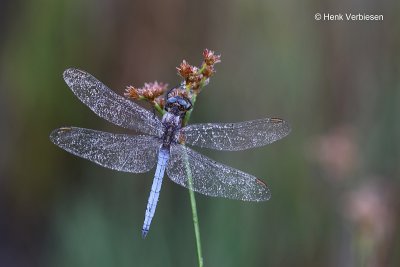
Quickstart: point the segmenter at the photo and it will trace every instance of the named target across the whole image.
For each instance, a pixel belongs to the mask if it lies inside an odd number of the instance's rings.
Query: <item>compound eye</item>
[[[187,110],[188,110],[192,107],[191,106],[190,102],[186,101],[185,100],[182,104],[183,107]]]
[[[178,99],[178,101],[179,105],[184,106],[188,105],[187,104],[187,102],[183,99]]]
[[[174,97],[169,98],[167,101],[169,104],[172,104],[176,102],[178,100]]]

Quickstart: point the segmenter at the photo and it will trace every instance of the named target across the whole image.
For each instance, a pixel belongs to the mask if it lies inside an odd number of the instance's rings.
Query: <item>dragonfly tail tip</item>
[[[148,233],[148,230],[142,229],[142,238],[145,239]]]

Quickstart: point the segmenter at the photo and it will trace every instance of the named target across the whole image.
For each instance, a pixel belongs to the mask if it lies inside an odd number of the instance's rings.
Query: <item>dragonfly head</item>
[[[174,96],[169,98],[168,98],[166,102],[165,109],[168,112],[170,112],[176,115],[183,115],[192,108],[192,104],[190,100],[188,98],[180,96]]]

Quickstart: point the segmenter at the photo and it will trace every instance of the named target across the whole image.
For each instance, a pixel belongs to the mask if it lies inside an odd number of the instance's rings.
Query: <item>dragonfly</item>
[[[50,140],[56,145],[70,153],[98,164],[104,167],[119,171],[133,173],[142,173],[150,171],[156,165],[155,173],[145,213],[145,217],[142,229],[142,237],[145,238],[149,231],[151,222],[154,216],[165,172],[172,181],[184,187],[207,196],[221,197],[246,201],[267,201],[271,195],[269,187],[261,180],[252,175],[217,162],[191,149],[187,145],[226,151],[238,151],[270,144],[288,135],[290,131],[290,125],[282,119],[274,118],[267,118],[235,123],[209,123],[181,125],[185,114],[192,108],[192,104],[188,98],[177,95],[166,98],[165,113],[161,119],[152,112],[124,97],[117,94],[89,73],[78,69],[71,68],[64,71],[63,78],[74,94],[97,115],[114,124],[134,131],[141,134],[117,134],[76,127],[64,127],[54,130],[50,135]]]

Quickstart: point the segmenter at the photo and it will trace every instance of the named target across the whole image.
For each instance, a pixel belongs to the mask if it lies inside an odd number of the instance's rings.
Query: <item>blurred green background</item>
[[[280,117],[290,122],[293,129],[288,137],[267,147],[241,152],[201,151],[214,159],[259,177],[268,183],[272,190],[272,199],[261,204],[197,196],[205,266],[400,266],[400,186],[400,25],[398,1],[227,1],[183,1],[39,0],[0,2],[0,266],[198,266],[188,191],[166,179],[163,186],[157,211],[148,237],[143,241],[140,233],[153,174],[130,174],[114,172],[66,153],[48,141],[49,132],[61,126],[76,126],[114,132],[124,131],[96,116],[73,95],[62,79],[63,69],[76,66],[91,73],[121,95],[127,85],[141,86],[144,82],[158,80],[174,85],[180,81],[175,68],[184,59],[199,65],[203,48],[209,48],[222,54],[222,63],[216,66],[217,72],[197,101],[191,122],[232,122],[267,117]],[[384,21],[374,22],[314,21],[315,12],[384,14]]]

